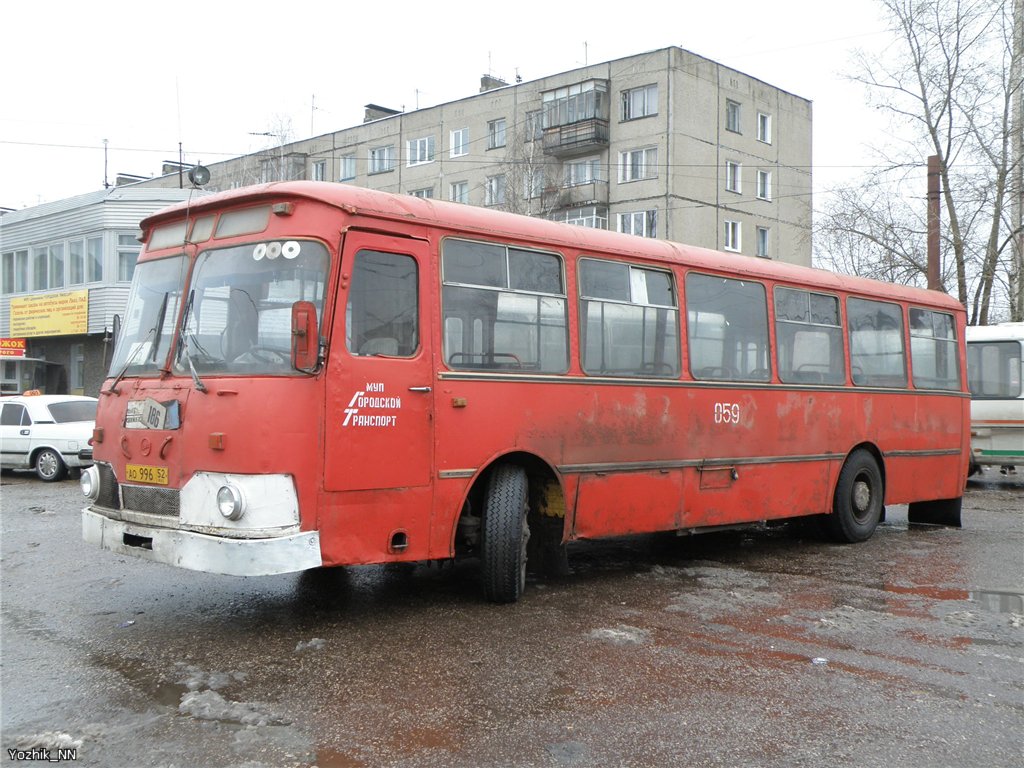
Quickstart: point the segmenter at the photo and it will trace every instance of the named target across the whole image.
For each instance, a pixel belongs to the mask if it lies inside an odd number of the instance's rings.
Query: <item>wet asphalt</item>
[[[44,484],[27,474],[3,473],[1,490],[0,765],[24,764],[13,757],[76,757],[75,766],[321,766],[466,766],[990,766],[1024,766],[1024,474],[1006,478],[992,471],[967,487],[962,529],[908,527],[905,507],[889,507],[886,521],[866,544],[835,545],[790,528],[676,538],[653,536],[572,545],[568,576],[530,581],[525,597],[515,606],[485,604],[473,560],[446,566],[367,567],[261,578],[234,578],[183,571],[98,550],[81,541],[78,481]]]

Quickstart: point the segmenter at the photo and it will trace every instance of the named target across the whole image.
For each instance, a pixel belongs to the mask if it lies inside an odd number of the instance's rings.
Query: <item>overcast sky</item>
[[[852,49],[880,50],[889,43],[874,0],[678,1],[674,3],[546,2],[523,0],[514,4],[404,3],[375,4],[301,0],[278,1],[180,0],[170,3],[59,0],[53,3],[8,2],[0,14],[5,32],[0,58],[3,75],[0,117],[0,207],[21,208],[103,188],[105,139],[108,143],[106,178],[112,182],[116,174],[158,175],[162,160],[177,160],[180,141],[187,162],[211,162],[263,149],[276,140],[252,135],[290,125],[293,140],[360,124],[367,102],[409,111],[476,94],[481,74],[528,81],[574,68],[677,45],[813,101],[815,195],[857,172],[867,159],[861,144],[877,142],[885,127],[866,106],[862,89],[844,80]]]

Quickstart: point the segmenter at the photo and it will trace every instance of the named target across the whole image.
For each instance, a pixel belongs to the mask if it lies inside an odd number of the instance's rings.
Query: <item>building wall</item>
[[[400,194],[428,190],[434,198],[449,199],[452,182],[467,182],[470,204],[485,205],[488,177],[505,174],[508,178],[506,210],[557,219],[565,217],[565,209],[588,194],[607,208],[609,229],[618,228],[618,214],[657,209],[657,237],[718,249],[725,248],[726,221],[740,222],[740,253],[757,255],[757,227],[766,230],[767,257],[807,265],[811,264],[811,102],[683,49],[672,47],[559,73],[530,82],[504,86],[446,104],[378,118],[362,124],[212,165],[210,189],[219,190],[277,178],[314,178],[318,163],[324,163],[324,178]],[[599,157],[605,180],[586,189],[559,189],[565,170],[565,157],[543,153],[541,143],[527,140],[527,115],[542,108],[542,93],[593,79],[608,81],[608,142],[591,153]],[[654,177],[623,182],[618,179],[621,152],[657,146],[658,168]],[[623,121],[620,110],[623,91],[656,85],[657,114]],[[434,142],[433,162],[409,165],[408,140],[430,136]],[[522,175],[544,172],[552,188],[534,199],[523,194]],[[370,173],[369,158],[372,148],[393,146],[393,165],[389,170]],[[504,147],[488,148],[488,122],[505,119],[507,142]],[[451,133],[457,129],[469,130],[469,155],[451,156]],[[742,175],[739,193],[726,190],[726,162],[739,163]],[[726,101],[740,104],[740,131],[726,130]],[[771,174],[770,199],[758,199],[756,192],[757,170]],[[767,115],[771,125],[770,141],[757,138],[757,114]],[[142,187],[178,186],[175,174],[141,183]],[[344,156],[354,157],[355,176],[344,173]]]
[[[13,375],[5,377],[4,387],[39,388],[51,393],[97,394],[107,372],[112,350],[110,336],[114,315],[124,312],[130,285],[131,269],[141,247],[136,238],[141,220],[153,212],[196,194],[195,190],[130,188],[104,190],[4,214],[0,219],[0,264],[3,268],[0,284],[0,337],[12,337],[11,305],[20,300],[45,300],[58,294],[86,292],[88,309],[85,331],[58,335],[26,334],[26,360],[5,358],[5,374],[13,364]],[[71,243],[99,242],[101,274],[73,279],[70,261]],[[55,281],[47,259],[47,287],[35,288],[35,252],[57,245],[63,254],[63,278]],[[13,282],[12,269],[17,253],[27,252],[29,261],[28,285],[20,287]],[[76,381],[72,349],[82,349],[83,366],[81,381]]]

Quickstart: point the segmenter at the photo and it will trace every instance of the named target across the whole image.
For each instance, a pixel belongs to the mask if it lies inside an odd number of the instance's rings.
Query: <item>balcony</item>
[[[569,124],[546,128],[543,135],[543,150],[545,154],[561,158],[573,157],[606,148],[609,142],[609,127],[607,119],[591,118]]]
[[[600,205],[607,205],[609,201],[609,182],[600,180],[561,188],[558,191],[556,200],[558,208],[568,208],[599,204]]]

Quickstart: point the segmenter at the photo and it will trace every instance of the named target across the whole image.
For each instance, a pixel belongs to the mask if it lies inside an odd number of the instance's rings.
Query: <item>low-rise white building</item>
[[[137,239],[140,221],[150,213],[199,193],[188,189],[150,189],[135,187],[116,187],[0,215],[0,390],[4,395],[34,389],[49,393],[96,395],[104,379],[112,352],[113,316],[124,311],[130,283],[141,246]]]

